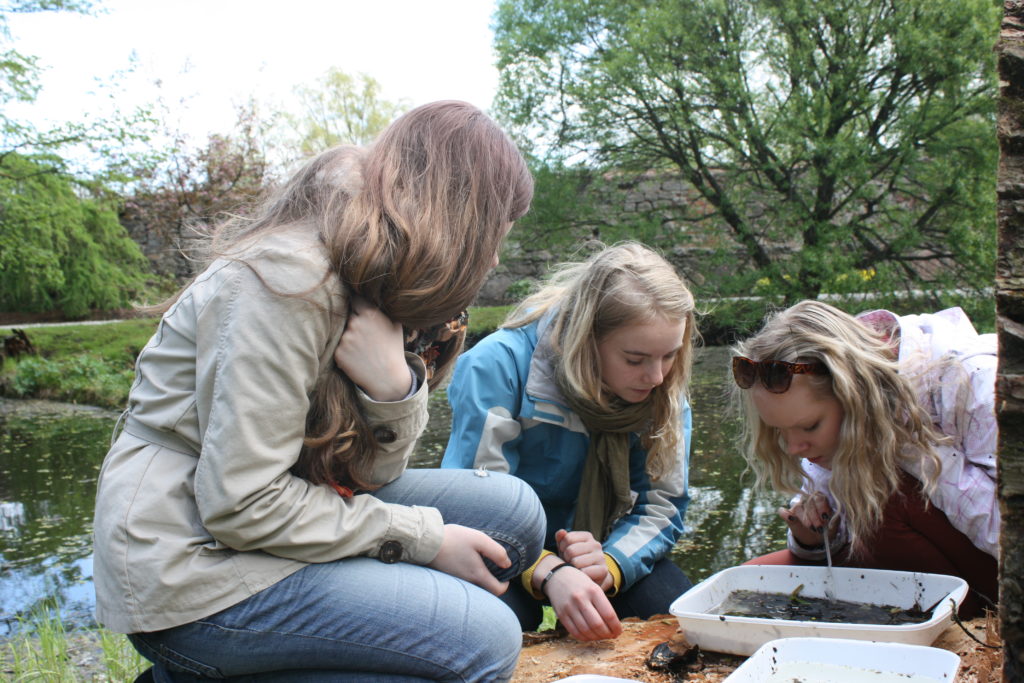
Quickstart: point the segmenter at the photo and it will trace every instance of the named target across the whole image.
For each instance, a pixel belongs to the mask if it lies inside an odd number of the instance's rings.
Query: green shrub
[[[523,299],[529,294],[533,292],[537,284],[535,280],[527,278],[518,280],[507,287],[505,291],[506,298],[517,302]]]
[[[66,358],[50,359],[34,356],[22,357],[13,362],[13,375],[4,384],[5,393],[16,398],[37,398],[114,408],[124,406],[134,377],[133,371],[121,365],[115,365],[89,354],[80,354]]]

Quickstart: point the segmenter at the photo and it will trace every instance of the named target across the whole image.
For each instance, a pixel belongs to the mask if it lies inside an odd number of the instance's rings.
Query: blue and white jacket
[[[452,431],[441,466],[448,468],[470,468],[511,473],[527,482],[537,493],[547,513],[546,547],[553,550],[556,530],[571,529],[590,437],[580,417],[568,409],[553,377],[553,355],[544,333],[550,317],[545,318],[521,328],[497,330],[459,357],[447,393],[452,410]],[[691,411],[687,402],[683,415],[683,441],[673,469],[655,482],[645,472],[647,454],[637,434],[630,435],[630,488],[635,503],[629,512],[614,523],[602,549],[618,563],[622,573],[621,592],[651,572],[653,565],[670,551],[683,531],[683,519],[688,502],[688,462],[692,432]]]

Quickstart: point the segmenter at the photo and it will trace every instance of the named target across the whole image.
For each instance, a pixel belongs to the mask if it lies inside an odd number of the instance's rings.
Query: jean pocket
[[[213,679],[224,679],[225,677],[218,668],[203,663],[189,657],[169,647],[158,640],[159,632],[152,634],[128,634],[128,638],[134,647],[144,656],[155,664],[161,664],[170,670],[175,672]]]

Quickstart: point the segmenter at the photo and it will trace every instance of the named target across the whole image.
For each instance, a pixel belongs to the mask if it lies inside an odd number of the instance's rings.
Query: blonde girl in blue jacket
[[[547,515],[546,553],[502,597],[518,614],[524,630],[533,630],[541,620],[541,606],[548,601],[571,635],[580,640],[611,638],[621,633],[619,618],[667,612],[670,602],[690,586],[688,578],[667,556],[683,530],[683,518],[689,498],[687,489],[691,426],[687,390],[695,332],[693,296],[671,265],[655,252],[634,242],[601,248],[586,261],[558,266],[544,287],[522,302],[499,329],[459,358],[448,391],[454,425],[441,467],[508,472],[526,481],[538,493]]]

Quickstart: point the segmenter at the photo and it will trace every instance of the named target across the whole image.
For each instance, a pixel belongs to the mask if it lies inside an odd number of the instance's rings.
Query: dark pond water
[[[931,618],[931,612],[926,613],[919,607],[905,609],[890,605],[883,605],[798,595],[796,590],[793,594],[768,593],[746,590],[736,590],[727,595],[722,603],[709,610],[709,614],[783,620],[876,625],[901,625],[922,623]]]
[[[18,619],[53,600],[59,605],[67,628],[91,626],[94,599],[90,537],[96,479],[117,415],[111,412],[70,410],[60,406],[7,402],[0,406],[0,638],[17,629]],[[673,559],[695,582],[725,568],[780,547],[786,530],[773,512],[780,501],[776,496],[752,493],[750,476],[742,477],[744,465],[735,448],[736,422],[725,413],[726,348],[702,348],[696,360],[692,395],[695,429],[690,478],[692,500],[686,518],[687,531],[673,552]],[[441,393],[432,398],[431,423],[414,459],[413,467],[433,467],[439,462],[447,441],[448,407]]]

